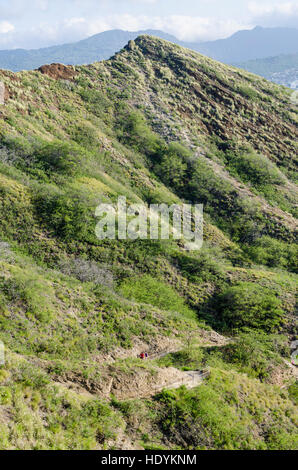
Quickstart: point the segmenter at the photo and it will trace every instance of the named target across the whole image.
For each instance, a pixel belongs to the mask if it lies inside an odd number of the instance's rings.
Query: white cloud
[[[163,24],[163,29],[177,36],[181,40],[189,41],[198,40],[211,40],[219,38],[227,37],[241,29],[251,28],[251,25],[238,22],[234,20],[220,20],[216,18],[206,17],[195,17],[174,15],[164,19]]]
[[[36,26],[29,28],[25,31],[16,31],[13,25],[7,22],[0,22],[0,33],[8,33],[0,35],[0,49],[13,47],[14,48],[22,47],[27,48],[44,47],[49,45],[60,44],[77,41],[107,30],[116,29],[121,29],[130,31],[134,31],[150,29],[158,29],[174,35],[180,40],[189,41],[210,40],[229,36],[240,29],[246,28],[250,28],[250,25],[239,23],[233,20],[225,21],[214,18],[173,15],[169,16],[154,16],[123,14],[111,15],[89,19],[82,16],[67,18],[56,24],[43,22]]]
[[[158,16],[149,17],[144,15],[137,16],[127,14],[113,15],[90,20],[81,17],[77,18],[71,18],[64,21],[62,30],[68,35],[73,34],[79,37],[84,37],[99,33],[111,29],[121,29],[133,31],[148,29],[158,29],[167,32],[176,36],[181,40],[190,41],[215,39],[219,37],[226,37],[243,28],[250,28],[251,24],[245,24],[232,20],[227,21],[214,18],[174,15],[162,17]]]
[[[0,21],[0,33],[3,34],[11,33],[15,29],[14,25],[7,21]]]
[[[86,23],[86,19],[82,17],[78,18],[74,17],[75,18],[70,18],[65,20],[64,23],[65,27],[70,28],[72,28],[74,26],[81,25],[85,25]]]
[[[25,0],[0,0],[0,16],[6,20],[9,20],[15,18],[23,18],[28,14],[32,16],[38,11],[47,11],[49,4],[49,0],[31,0],[28,2]]]
[[[249,10],[252,14],[257,15],[269,15],[277,13],[278,14],[286,15],[290,15],[294,14],[298,12],[298,4],[293,2],[290,2],[278,4],[262,4],[255,2],[250,2],[249,5]]]
[[[250,12],[252,15],[252,19],[256,24],[260,24],[264,26],[273,26],[298,27],[298,2],[288,2],[276,4],[269,3],[261,4],[255,1],[249,3],[248,7]]]

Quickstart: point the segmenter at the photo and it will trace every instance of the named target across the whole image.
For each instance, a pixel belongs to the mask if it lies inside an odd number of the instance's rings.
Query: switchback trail
[[[157,386],[153,387],[153,390],[154,394],[159,392],[163,390],[164,389],[176,389],[182,386],[184,386],[189,389],[199,386],[204,380],[210,376],[210,372],[207,368],[203,370],[199,371],[191,371],[183,372],[184,376],[180,380],[164,385],[161,387],[157,385]]]
[[[149,391],[148,389],[148,396],[151,396],[167,388],[170,389],[176,389],[181,386],[185,386],[189,389],[193,388],[201,384],[204,380],[210,376],[210,372],[209,369],[202,369],[204,370],[183,371],[179,371],[180,375],[179,379],[176,379],[167,383],[163,383],[162,385],[153,385]],[[154,353],[148,356],[145,360],[150,360],[159,359],[168,355],[172,353],[176,353],[182,350],[182,348],[177,350],[166,351],[162,351],[158,353]]]

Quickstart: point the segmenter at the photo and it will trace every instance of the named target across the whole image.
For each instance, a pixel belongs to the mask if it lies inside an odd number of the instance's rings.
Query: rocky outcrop
[[[41,73],[47,75],[51,78],[56,79],[61,79],[70,80],[74,78],[76,74],[74,67],[70,66],[66,66],[62,64],[58,63],[53,63],[53,64],[41,66],[38,70]]]

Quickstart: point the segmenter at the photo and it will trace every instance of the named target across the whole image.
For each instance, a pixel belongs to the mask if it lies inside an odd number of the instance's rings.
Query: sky
[[[215,0],[0,0],[0,49],[29,48],[37,48],[77,41],[110,29],[121,29],[131,31],[135,31],[147,29],[158,29],[174,35],[181,40],[190,41],[205,41],[228,37],[235,32],[242,29],[250,29],[256,26],[273,27],[281,26],[298,28],[298,0],[293,1],[281,0]]]

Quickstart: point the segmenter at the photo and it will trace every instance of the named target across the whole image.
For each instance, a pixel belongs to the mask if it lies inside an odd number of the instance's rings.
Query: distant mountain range
[[[31,70],[39,67],[42,65],[56,62],[68,65],[81,65],[103,60],[108,59],[125,46],[130,41],[141,35],[145,34],[158,37],[174,43],[180,43],[178,39],[161,31],[151,30],[132,32],[117,30],[111,30],[93,36],[79,42],[61,45],[38,49],[24,50],[26,49],[4,50],[0,50],[0,68],[14,71],[27,70]]]
[[[245,62],[251,60],[281,55],[282,54],[291,54],[298,53],[298,29],[290,28],[263,28],[259,26],[251,30],[246,30],[240,31],[225,39],[202,43],[196,45],[195,50],[204,54],[216,60],[229,64],[234,63]]]
[[[180,41],[176,37],[158,30],[150,30],[131,32],[119,30],[107,31],[78,42],[39,49],[27,50],[23,49],[7,50],[0,51],[0,68],[15,71],[35,69],[46,63],[60,62],[65,64],[80,65],[108,59],[125,46],[129,41],[143,34],[151,35],[194,50],[222,62],[242,67],[252,72],[262,75],[267,78],[289,86],[297,79],[298,29],[292,28],[263,28],[259,26],[251,30],[240,31],[226,39],[204,42],[188,42]],[[287,73],[292,70],[286,81],[285,77],[280,78],[279,74]]]
[[[269,57],[264,59],[258,59],[242,63],[236,64],[238,66],[250,72],[263,76],[269,80],[273,81],[282,85],[290,87],[294,89],[298,89],[298,53],[294,54],[286,55],[285,54],[273,57]]]

